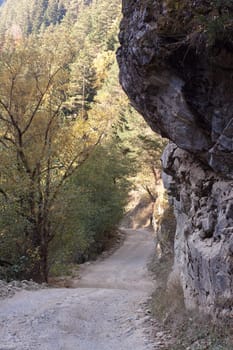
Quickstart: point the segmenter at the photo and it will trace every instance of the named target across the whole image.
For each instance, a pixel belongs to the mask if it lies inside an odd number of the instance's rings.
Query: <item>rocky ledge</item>
[[[121,46],[118,52],[118,60],[120,68],[120,80],[133,105],[144,117],[153,130],[172,141],[168,146],[163,156],[164,176],[165,182],[174,205],[177,221],[177,227],[175,245],[175,268],[179,273],[183,288],[187,307],[198,306],[208,312],[220,311],[232,315],[233,311],[233,55],[232,28],[233,4],[228,1],[201,1],[123,0],[123,18],[120,31],[120,40]]]

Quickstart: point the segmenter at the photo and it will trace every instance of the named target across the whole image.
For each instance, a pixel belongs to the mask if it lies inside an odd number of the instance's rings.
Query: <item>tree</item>
[[[2,83],[0,89],[0,120],[1,132],[0,136],[1,154],[1,163],[0,167],[1,179],[1,189],[7,199],[2,202],[2,210],[4,214],[9,209],[14,209],[16,222],[21,221],[21,249],[20,256],[29,261],[30,268],[29,275],[37,281],[48,280],[48,260],[49,246],[56,234],[56,226],[53,221],[53,216],[57,206],[58,196],[67,180],[88,158],[94,146],[101,141],[101,127],[94,130],[89,119],[88,123],[82,117],[74,122],[69,121],[62,113],[62,107],[66,100],[69,78],[69,65],[72,59],[72,54],[65,43],[58,42],[56,37],[51,32],[49,36],[51,41],[48,46],[44,41],[44,37],[32,37],[20,43],[7,42],[0,53],[0,78]],[[3,235],[7,235],[13,228],[6,224]]]
[[[0,28],[10,28],[16,23],[16,35],[12,42],[5,34],[0,53],[0,226],[0,263],[5,260],[4,271],[13,271],[13,278],[33,278],[38,281],[47,279],[50,266],[56,256],[66,254],[67,246],[74,256],[79,255],[80,251],[89,256],[90,251],[99,250],[103,245],[104,240],[122,215],[129,188],[128,177],[141,169],[136,180],[152,193],[153,188],[149,187],[153,173],[154,158],[158,159],[157,145],[150,134],[143,138],[141,134],[147,131],[146,125],[129,104],[118,83],[118,70],[115,58],[115,51],[117,43],[117,30],[120,18],[120,2],[71,0],[47,0],[19,1],[11,0],[0,11],[0,19],[5,17]],[[101,146],[93,153],[95,146],[104,138]],[[133,172],[128,165],[133,165]],[[132,162],[137,156],[137,162]]]
[[[69,5],[69,1],[61,0],[31,0],[33,1],[23,0],[20,1],[16,0],[6,0],[4,4],[0,8],[0,32],[4,32],[13,33],[16,27],[24,36],[31,34],[32,32],[36,33],[42,29],[48,26],[53,25],[60,23],[65,16]],[[78,0],[74,1],[78,4]]]
[[[117,225],[124,215],[124,211],[128,198],[128,192],[132,185],[128,178],[134,171],[131,160],[127,157],[123,157],[121,151],[112,138],[104,140],[102,144],[97,147],[85,163],[68,181],[63,190],[62,196],[65,207],[61,209],[64,217],[64,226],[60,228],[57,235],[52,243],[52,247],[50,257],[50,264],[55,263],[55,268],[61,262],[73,262],[80,263],[96,257],[105,247],[114,233]],[[57,216],[61,218],[61,213],[57,212]]]

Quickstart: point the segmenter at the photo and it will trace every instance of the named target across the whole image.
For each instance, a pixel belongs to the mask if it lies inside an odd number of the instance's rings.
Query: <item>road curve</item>
[[[154,244],[151,232],[144,230],[126,230],[126,239],[124,243],[115,253],[104,260],[86,266],[83,271],[81,280],[73,280],[73,288],[67,289],[47,289],[35,291],[24,291],[17,293],[14,297],[0,301],[0,350],[132,350],[150,350],[154,348],[146,334],[150,331],[145,324],[145,312],[142,306],[146,301],[153,288],[153,283],[147,270],[147,263],[154,249]]]

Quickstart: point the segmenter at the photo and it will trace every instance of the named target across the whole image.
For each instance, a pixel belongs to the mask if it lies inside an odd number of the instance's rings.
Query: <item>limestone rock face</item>
[[[183,34],[160,33],[159,24],[167,18],[169,1],[149,0],[123,0],[123,18],[120,31],[120,47],[117,55],[120,68],[120,80],[133,105],[144,117],[153,130],[173,141],[168,146],[163,157],[164,181],[174,205],[177,222],[175,245],[175,268],[179,271],[184,291],[187,306],[192,307],[197,306],[209,312],[219,310],[232,314],[233,310],[233,44],[226,41],[218,41],[210,48],[203,33],[196,34],[189,30]],[[211,4],[207,1],[197,1],[182,2],[190,5],[191,11],[202,4]],[[193,18],[191,12],[187,12],[191,19]]]
[[[174,270],[179,272],[184,292],[187,307],[198,307],[208,312],[215,312],[226,313],[233,317],[233,207],[233,184],[231,179],[227,180],[216,174],[210,169],[206,167],[186,151],[180,149],[172,143],[167,146],[163,155],[164,181],[166,187],[169,195],[173,202],[177,223],[175,242],[175,261]]]
[[[152,129],[171,140],[181,148],[196,154],[216,171],[233,178],[233,113],[233,47],[220,45],[210,52],[204,45],[192,46],[189,40],[176,35],[158,34],[158,22],[161,18],[166,17],[166,4],[170,1],[143,0],[123,0],[123,19],[121,24],[120,39],[121,46],[118,52],[118,59],[120,67],[120,81],[135,108],[141,113],[150,125]],[[196,0],[196,6],[201,5]]]

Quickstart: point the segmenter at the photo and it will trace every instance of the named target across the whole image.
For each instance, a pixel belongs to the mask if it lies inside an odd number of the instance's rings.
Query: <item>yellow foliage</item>
[[[109,69],[113,64],[115,60],[115,52],[113,51],[103,51],[105,52],[100,52],[97,56],[94,61],[94,65],[98,79],[97,80],[97,85],[100,86],[101,86],[106,78],[107,78]]]
[[[9,190],[14,183],[17,192],[17,182],[26,187],[38,187],[42,194],[48,191],[48,180],[50,184],[50,191],[52,184],[54,189],[49,195],[53,199],[58,188],[63,182],[84,160],[88,156],[91,149],[98,141],[102,131],[101,127],[95,128],[98,117],[92,116],[87,120],[80,118],[72,122],[66,119],[62,112],[62,108],[65,102],[69,84],[70,74],[68,67],[72,60],[73,51],[69,39],[65,36],[65,43],[60,41],[59,31],[46,33],[45,37],[32,37],[19,43],[6,42],[0,54],[0,78],[2,83],[0,87],[0,120],[1,132],[0,139],[2,151],[0,156],[1,160],[0,168],[2,175],[2,182]]]

